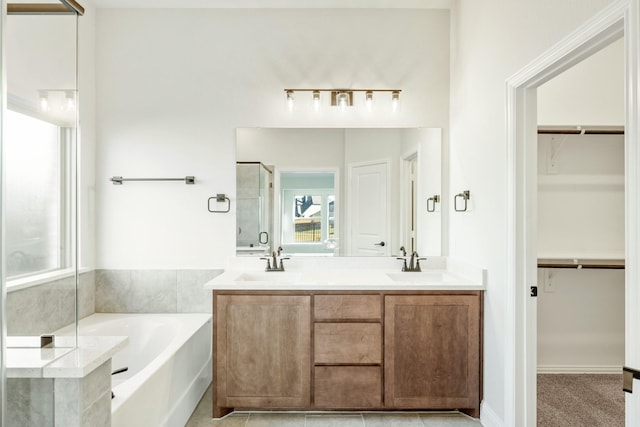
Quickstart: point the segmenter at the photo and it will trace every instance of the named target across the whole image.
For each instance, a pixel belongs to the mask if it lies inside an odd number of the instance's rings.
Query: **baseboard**
[[[581,373],[590,374],[622,374],[622,365],[538,365],[537,370],[537,374],[577,374]]]
[[[504,427],[504,422],[486,402],[487,401],[483,401],[480,408],[480,419],[482,426],[487,427]]]

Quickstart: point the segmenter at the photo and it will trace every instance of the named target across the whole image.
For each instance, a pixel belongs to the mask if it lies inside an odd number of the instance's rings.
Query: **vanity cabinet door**
[[[397,295],[385,297],[385,405],[390,408],[464,409],[474,414],[479,410],[480,392],[480,328],[480,295]]]
[[[217,368],[214,383],[217,391],[214,406],[221,408],[306,408],[310,406],[310,350],[311,346],[310,315],[310,296],[282,295],[217,295],[215,352]]]

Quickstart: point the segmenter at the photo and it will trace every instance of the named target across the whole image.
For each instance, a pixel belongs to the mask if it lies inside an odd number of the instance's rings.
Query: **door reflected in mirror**
[[[237,133],[237,255],[262,255],[281,247],[284,254],[338,256],[384,256],[397,255],[402,245],[410,252],[416,251],[422,256],[438,256],[442,254],[441,203],[427,206],[427,200],[437,194],[441,202],[441,130],[428,128],[368,129],[324,128],[320,129],[272,128],[238,128]],[[250,193],[258,199],[249,201],[246,185],[242,182],[246,173],[240,169],[247,164],[258,164],[271,173],[271,187]]]

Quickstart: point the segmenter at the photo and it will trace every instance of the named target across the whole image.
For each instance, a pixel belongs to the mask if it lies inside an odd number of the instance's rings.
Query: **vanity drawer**
[[[316,366],[314,370],[314,407],[319,408],[329,408],[333,409],[344,408],[356,409],[361,408],[380,408],[382,404],[382,368],[378,366]]]
[[[314,316],[316,320],[365,319],[381,319],[381,295],[316,295],[314,298]]]
[[[382,363],[382,327],[380,323],[316,323],[314,327],[314,364],[367,364]]]

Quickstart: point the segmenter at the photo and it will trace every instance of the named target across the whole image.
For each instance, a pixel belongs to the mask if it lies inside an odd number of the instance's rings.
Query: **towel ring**
[[[466,212],[468,208],[468,203],[467,203],[470,198],[470,190],[466,190],[454,196],[454,210],[457,212]],[[462,209],[458,209],[458,199],[460,198],[464,201],[464,205]]]
[[[214,197],[210,197],[208,200],[208,211],[212,213],[226,213],[230,212],[230,207],[231,203],[229,197],[228,197],[223,193],[219,193]],[[226,209],[222,210],[211,209],[211,199],[215,199],[216,203],[222,203],[226,202]]]
[[[430,212],[435,212],[436,204],[440,202],[440,196],[438,195],[432,195],[434,196],[428,198],[427,201],[427,212],[432,213]]]

